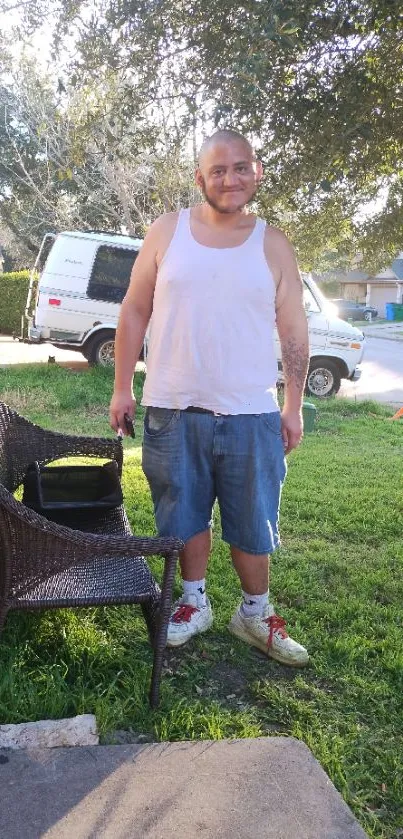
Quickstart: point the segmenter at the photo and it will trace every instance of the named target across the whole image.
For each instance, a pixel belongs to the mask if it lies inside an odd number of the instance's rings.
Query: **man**
[[[210,627],[214,619],[204,583],[211,545],[212,508],[216,498],[220,507],[223,539],[229,543],[233,564],[241,582],[243,601],[230,623],[229,631],[283,663],[301,667],[309,661],[306,649],[287,635],[284,622],[269,601],[268,583],[269,555],[279,545],[278,516],[281,489],[286,474],[285,455],[299,444],[303,430],[301,407],[309,356],[306,312],[303,305],[302,285],[293,251],[285,235],[247,211],[263,174],[249,141],[233,130],[219,130],[203,143],[195,179],[204,196],[204,202],[190,209],[164,215],[152,224],[134,266],[130,285],[122,306],[116,337],[115,358],[115,386],[110,408],[111,427],[125,431],[124,414],[135,415],[132,378],[149,320],[152,316],[147,371],[142,403],[146,408],[142,465],[151,489],[159,535],[181,537],[185,544],[180,560],[184,594],[173,609],[168,630],[168,646],[179,646]],[[275,320],[281,344],[285,392],[284,406],[280,416],[276,395],[277,365],[273,341]]]

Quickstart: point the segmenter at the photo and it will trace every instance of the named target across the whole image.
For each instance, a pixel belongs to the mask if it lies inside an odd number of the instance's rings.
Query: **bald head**
[[[204,162],[209,152],[218,146],[223,145],[236,144],[244,147],[248,158],[252,160],[256,160],[256,156],[251,144],[242,134],[235,130],[231,129],[220,129],[215,132],[204,140],[199,153],[199,167],[202,168]]]

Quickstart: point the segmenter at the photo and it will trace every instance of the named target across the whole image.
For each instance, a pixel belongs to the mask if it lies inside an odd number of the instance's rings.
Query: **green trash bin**
[[[402,321],[403,319],[403,304],[394,304],[394,320],[397,321]]]
[[[316,418],[317,410],[314,404],[304,400],[302,408],[304,425],[304,432],[307,433],[312,432],[314,429]]]

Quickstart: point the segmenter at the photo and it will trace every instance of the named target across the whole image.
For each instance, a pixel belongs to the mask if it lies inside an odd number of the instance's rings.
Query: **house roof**
[[[395,273],[390,266],[387,268],[382,270],[374,276],[378,279],[384,280],[382,279],[388,280],[395,281],[397,278]]]
[[[374,275],[370,275],[362,271],[356,270],[349,271],[339,278],[340,283],[345,284],[363,283],[393,285],[397,282],[403,282],[403,253],[391,265]]]
[[[363,282],[367,280],[370,276],[367,272],[361,271],[357,269],[348,272],[344,275],[343,282]]]
[[[370,275],[369,273],[362,270],[356,269],[345,272],[338,270],[332,272],[332,278],[336,279],[342,284],[350,284],[361,283],[393,285],[397,282],[403,282],[403,251],[401,251],[391,265],[374,275]],[[318,280],[323,278],[318,275]]]
[[[403,281],[403,254],[399,254],[398,258],[395,259],[392,263],[392,268],[395,274],[399,280]]]

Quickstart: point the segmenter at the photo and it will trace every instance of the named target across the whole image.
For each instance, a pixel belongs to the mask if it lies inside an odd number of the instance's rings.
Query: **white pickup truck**
[[[114,341],[120,306],[128,285],[132,267],[143,240],[111,233],[74,231],[45,236],[32,273],[23,323],[21,339],[30,342],[49,342],[57,347],[80,351],[93,364],[109,365],[114,363]],[[325,298],[309,275],[303,275],[305,306],[309,325],[310,363],[305,392],[311,396],[328,397],[338,392],[343,377],[354,381],[360,377],[359,365],[364,353],[364,335],[359,329],[338,318],[335,307]],[[279,382],[282,378],[280,345],[276,333],[275,339],[279,370]],[[39,282],[35,280],[39,270]]]

